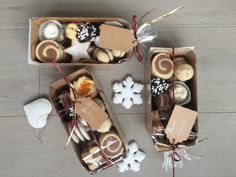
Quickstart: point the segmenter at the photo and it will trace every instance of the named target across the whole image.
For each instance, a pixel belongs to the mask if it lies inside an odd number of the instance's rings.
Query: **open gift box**
[[[174,48],[174,53],[172,48],[162,48],[152,47],[149,51],[145,65],[146,66],[145,77],[145,82],[147,87],[146,92],[146,124],[149,131],[151,132],[154,144],[157,151],[169,151],[171,144],[165,133],[165,129],[171,116],[174,106],[179,104],[184,107],[197,112],[198,109],[197,105],[197,78],[196,57],[194,53],[193,48],[189,47],[183,48]],[[181,103],[176,103],[177,100],[173,98],[171,91],[173,89],[168,89],[163,92],[160,92],[160,95],[155,95],[152,90],[155,86],[153,84],[153,80],[157,77],[153,75],[152,70],[151,64],[154,57],[162,53],[163,53],[176,59],[179,57],[183,57],[187,63],[191,65],[193,69],[193,76],[191,79],[184,82],[180,81],[175,77],[174,79],[173,76],[163,84],[169,84],[170,88],[173,88],[173,84],[179,84],[183,85],[187,87],[188,95],[188,99]],[[197,142],[198,124],[196,119],[188,139],[178,144],[184,147],[189,147],[194,146]],[[156,113],[158,114],[158,118],[156,117]],[[163,85],[162,84],[163,88],[167,85]],[[163,81],[158,80],[159,83]],[[166,117],[163,120],[162,117]],[[172,103],[174,99],[174,104]],[[174,93],[177,95],[178,93]],[[175,63],[174,68],[175,70]]]
[[[51,65],[51,61],[44,60],[38,58],[36,50],[38,45],[39,45],[40,41],[44,41],[45,39],[41,39],[42,32],[40,32],[41,26],[45,25],[49,21],[56,21],[60,23],[59,25],[61,29],[61,37],[65,40],[55,41],[50,41],[51,43],[47,42],[45,43],[50,44],[51,48],[46,47],[37,51],[43,50],[42,55],[45,55],[47,52],[47,56],[51,55],[55,55],[56,51],[60,56],[57,62],[61,64],[59,65],[64,65],[68,66],[73,65],[86,65],[109,64],[115,64],[124,62],[129,60],[130,56],[130,51],[125,52],[111,51],[106,49],[100,48],[102,52],[101,60],[96,59],[94,58],[95,54],[95,48],[97,48],[95,41],[92,41],[89,48],[87,50],[90,58],[82,58],[77,61],[72,63],[72,55],[65,53],[65,49],[71,47],[72,40],[68,38],[68,34],[65,34],[66,32],[67,25],[72,23],[77,24],[82,24],[86,27],[87,23],[98,25],[97,30],[99,30],[101,24],[107,23],[107,25],[115,26],[117,25],[123,29],[127,29],[131,31],[129,23],[122,19],[116,18],[82,18],[60,17],[41,17],[39,18],[31,18],[29,21],[29,38],[28,59],[28,63],[34,65]],[[109,58],[109,61],[101,62],[108,58]],[[52,36],[54,31],[49,31]],[[54,51],[55,47],[59,50]],[[54,30],[52,26],[50,30]],[[75,29],[74,33],[77,33]],[[122,27],[119,26],[122,25]],[[97,58],[97,52],[96,55]],[[110,40],[112,39],[107,39]]]
[[[94,174],[103,170],[119,162],[121,162],[126,155],[125,141],[117,121],[109,106],[102,90],[94,76],[88,69],[83,68],[67,76],[67,81],[74,84],[76,81],[80,82],[82,91],[81,93],[85,91],[89,83],[95,85],[97,92],[92,93],[85,97],[80,97],[77,99],[71,95],[71,88],[65,80],[61,79],[55,82],[50,85],[50,98],[57,112],[61,119],[65,129],[71,140],[75,153],[83,166],[90,174]],[[104,114],[108,116],[102,121]],[[86,78],[86,80],[77,81],[82,78]],[[75,126],[71,126],[73,122]],[[83,101],[87,99],[87,102]],[[95,108],[99,106],[99,109]]]

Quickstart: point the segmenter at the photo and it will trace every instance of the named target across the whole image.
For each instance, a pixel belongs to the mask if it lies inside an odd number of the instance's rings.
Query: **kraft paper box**
[[[151,47],[149,51],[146,62],[145,63],[145,83],[147,88],[146,91],[145,95],[146,99],[146,126],[150,133],[154,132],[155,125],[156,123],[153,119],[151,115],[154,110],[152,110],[153,106],[152,100],[151,85],[151,79],[152,75],[151,70],[151,61],[153,57],[157,54],[161,53],[165,53],[169,55],[172,55],[173,49],[171,48],[167,48]],[[191,101],[187,104],[183,106],[194,111],[198,111],[197,92],[197,73],[196,58],[193,47],[184,47],[182,48],[174,48],[175,58],[181,56],[185,58],[188,64],[192,66],[194,70],[194,74],[193,78],[185,82],[185,84],[189,87],[191,94]],[[197,138],[193,139],[195,140],[190,140],[184,141],[184,145],[190,147],[188,146],[193,146],[197,143]],[[157,150],[158,151],[166,151],[171,150],[165,146],[161,146],[154,143]],[[192,129],[193,133],[198,133],[198,126],[197,119]],[[169,141],[165,136],[165,138],[162,143],[165,144],[169,145]],[[165,123],[164,128],[166,125]]]
[[[105,161],[101,161],[102,158],[101,153],[99,156],[97,152],[91,155],[86,156],[87,150],[92,146],[90,145],[94,146],[94,138],[91,134],[91,129],[87,131],[91,138],[91,141],[86,141],[84,142],[80,141],[77,145],[71,138],[71,141],[70,141],[73,146],[75,152],[83,167],[91,174],[95,174],[109,167]],[[111,165],[115,164],[122,161],[125,156],[126,158],[126,146],[127,144],[125,140],[121,129],[114,115],[111,110],[105,97],[103,91],[100,91],[96,97],[97,98],[98,97],[102,100],[105,105],[105,110],[112,122],[112,126],[108,132],[112,132],[116,134],[120,138],[122,145],[123,150],[121,154],[113,158],[109,158]],[[64,122],[65,116],[65,112],[61,112],[61,110],[65,110],[64,106],[63,109],[60,104],[58,104],[59,99],[59,95],[62,91],[63,89],[63,93],[67,91],[69,91],[69,87],[67,83],[66,83],[64,79],[61,79],[57,81],[50,84],[50,91],[49,95],[52,103],[57,111],[57,112],[61,119],[65,129],[69,137],[70,134],[68,126],[68,122]],[[67,79],[72,83],[80,77],[82,76],[86,76],[91,78],[95,83],[98,90],[102,90],[99,84],[95,78],[93,73],[87,69],[83,68],[67,76]],[[107,133],[107,132],[103,133],[94,131],[94,137],[95,135],[98,142],[100,137]],[[88,167],[90,164],[93,169],[93,163],[96,163],[99,167],[93,170],[92,170]],[[90,158],[98,158],[99,160],[99,164],[92,159]],[[84,158],[88,158],[88,163],[85,163],[85,162]],[[85,154],[84,152],[86,148],[87,149]]]
[[[41,24],[49,20],[56,20],[60,22],[63,26],[65,26],[69,23],[77,23],[75,24],[82,23],[91,22],[98,23],[102,23],[108,21],[115,21],[120,23],[124,25],[124,29],[131,29],[131,28],[128,22],[122,19],[118,18],[92,18],[62,17],[34,17],[29,19],[29,31],[28,52],[28,64],[37,65],[52,65],[52,63],[43,63],[38,60],[36,56],[36,49],[37,43],[38,45],[40,41],[39,38],[39,28]],[[64,63],[59,63],[59,65],[71,66],[80,65],[111,65],[121,63],[129,60],[131,54],[130,50],[129,52],[126,52],[125,56],[119,60],[123,62],[109,63],[103,63],[98,61],[94,59],[80,59],[82,60],[76,63],[70,63],[71,57],[70,55],[66,55],[66,57],[63,62]],[[70,45],[65,46],[69,48]],[[69,41],[69,38],[65,40]]]

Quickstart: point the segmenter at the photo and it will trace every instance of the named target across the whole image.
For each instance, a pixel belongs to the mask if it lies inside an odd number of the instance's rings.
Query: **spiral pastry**
[[[99,138],[100,144],[104,152],[108,158],[113,158],[118,156],[122,154],[124,150],[123,145],[121,140],[118,136],[117,134],[113,133],[107,133],[103,135]]]
[[[60,62],[64,57],[65,55],[63,51],[63,47],[59,44],[56,42],[52,40],[46,40],[39,43],[36,48],[36,57],[42,62],[47,62],[45,63],[52,62],[52,60],[56,60],[56,62]]]
[[[168,55],[164,53],[161,53],[157,55],[153,58],[151,63],[152,73],[154,76],[159,77],[163,79],[167,79],[171,78],[171,75],[172,77],[174,71],[173,70],[173,66],[174,66],[172,61]]]

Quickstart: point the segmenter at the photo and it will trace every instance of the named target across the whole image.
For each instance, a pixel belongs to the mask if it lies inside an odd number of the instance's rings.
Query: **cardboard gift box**
[[[118,18],[79,18],[73,17],[75,18],[69,17],[37,17],[33,18],[29,18],[29,32],[28,53],[28,64],[37,65],[51,65],[51,63],[45,63],[40,61],[36,56],[36,48],[40,41],[39,37],[39,33],[40,25],[49,20],[56,20],[62,24],[62,25],[64,29],[66,25],[70,23],[76,23],[76,24],[89,22],[90,23],[102,23],[108,21],[114,21],[123,24],[125,30],[126,29],[127,29],[131,31],[131,28],[128,22],[122,19]],[[124,56],[117,61],[115,62],[103,63],[94,59],[82,59],[78,62],[74,63],[71,63],[71,56],[67,54],[64,57],[63,62],[60,62],[60,65],[64,65],[68,66],[75,65],[98,65],[96,64],[103,65],[108,65],[121,63],[129,60],[131,53],[129,50],[128,52],[126,52]],[[63,48],[69,47],[70,41],[70,40],[66,38],[64,44],[63,43]]]
[[[152,74],[151,62],[154,56],[158,54],[163,53],[170,55],[170,56],[173,55],[173,49],[171,48],[166,48],[152,47],[149,51],[145,65],[145,82],[147,87],[145,95],[146,99],[146,124],[147,128],[152,134],[152,139],[154,135],[154,133],[158,128],[159,124],[161,124],[165,127],[169,123],[161,120],[156,120],[154,115],[155,107],[154,99],[151,90],[151,81],[154,76]],[[195,54],[193,50],[194,48],[189,47],[185,47],[183,48],[174,48],[174,52],[175,58],[178,57],[184,57],[188,64],[190,64],[193,68],[194,72],[194,76],[189,80],[184,83],[188,86],[188,87],[191,93],[190,97],[191,101],[188,103],[182,106],[191,110],[196,111],[198,110],[197,93],[197,75],[196,58]],[[169,151],[170,142],[169,141],[166,136],[161,140],[161,143],[158,142],[158,143],[154,141],[155,148],[159,151]],[[197,137],[196,135],[194,139],[189,139],[181,143],[179,144],[187,147],[194,146],[197,142]],[[198,131],[198,127],[197,118],[191,131],[193,132],[193,134],[197,135]],[[173,109],[173,107],[167,111],[171,112],[167,115],[170,116]],[[175,78],[175,82],[179,82]],[[171,85],[172,84],[172,80],[171,79],[170,84]],[[171,104],[171,102],[168,103]]]
[[[109,130],[101,131],[92,130],[92,125],[88,122],[84,124],[81,119],[77,122],[83,123],[78,126],[89,125],[86,129],[87,135],[90,136],[90,140],[85,137],[85,141],[81,141],[79,136],[80,143],[76,143],[73,136],[71,142],[75,152],[82,165],[90,174],[94,174],[99,172],[119,162],[121,162],[126,155],[126,142],[123,137],[123,134],[117,121],[109,106],[107,101],[102,90],[94,76],[87,68],[83,68],[67,76],[67,80],[71,83],[81,77],[85,76],[92,79],[95,83],[96,87],[99,91],[95,97],[101,99],[104,104],[104,110],[108,116],[107,120],[111,120],[111,126]],[[67,123],[74,120],[69,120],[69,116],[68,112],[73,101],[72,101],[69,93],[70,88],[67,82],[63,79],[58,80],[58,81],[51,83],[49,96],[57,112],[61,119],[68,136],[72,135],[70,128]],[[91,117],[95,123],[100,120],[100,114],[98,109],[94,117]],[[90,102],[86,108],[81,106],[82,113],[85,109],[85,114],[90,114],[92,110],[88,110],[88,109],[92,102]],[[101,139],[112,134],[109,140],[109,138],[103,141]],[[81,118],[83,119],[82,115],[76,118]],[[70,105],[66,108],[65,104]],[[79,130],[81,133],[82,131],[80,128]],[[64,96],[68,94],[70,96]],[[73,102],[75,103],[78,101]]]

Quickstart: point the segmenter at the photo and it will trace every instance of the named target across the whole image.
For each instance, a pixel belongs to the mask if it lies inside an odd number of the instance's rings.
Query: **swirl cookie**
[[[113,133],[105,133],[107,134],[103,134],[100,138],[99,141],[102,148],[105,154],[108,158],[114,158],[122,154],[124,151],[123,145],[121,140],[118,136],[117,134]]]
[[[64,51],[62,46],[56,42],[52,40],[44,40],[37,45],[36,50],[36,55],[37,59],[41,61],[42,62],[47,62],[45,63],[52,62],[54,60],[56,60],[56,62],[60,62],[64,59],[65,55]]]
[[[163,79],[168,79],[172,77],[174,70],[173,72],[173,67],[174,67],[173,63],[169,56],[170,55],[168,55],[164,53],[159,53],[161,54],[157,54],[152,60],[151,65],[152,74],[157,77],[159,77]]]
[[[174,73],[176,78],[181,81],[185,81],[189,80],[193,77],[194,73],[194,70],[192,66],[186,62],[186,61],[183,57],[180,57],[176,58],[175,62],[175,66]]]

